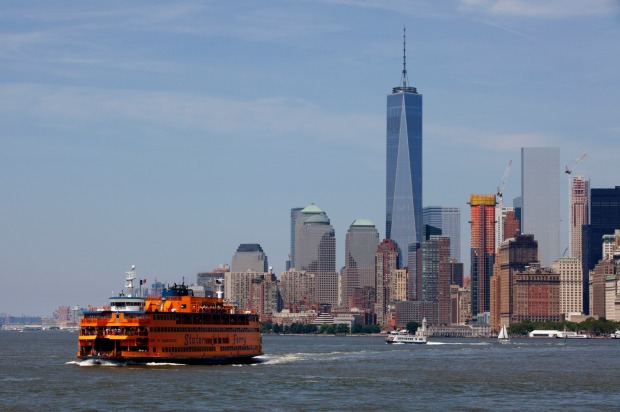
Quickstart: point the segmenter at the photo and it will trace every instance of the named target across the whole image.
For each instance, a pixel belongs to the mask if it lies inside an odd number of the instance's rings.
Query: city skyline
[[[590,179],[592,189],[618,186],[614,165],[620,134],[617,74],[620,69],[618,4],[609,1],[575,2],[494,1],[362,3],[335,0],[311,2],[174,3],[137,2],[104,6],[70,2],[5,4],[0,42],[3,135],[0,139],[0,169],[3,181],[0,275],[5,286],[0,293],[0,311],[17,315],[50,314],[57,306],[100,304],[122,287],[125,270],[135,263],[140,276],[173,283],[229,262],[239,244],[260,243],[277,275],[284,270],[290,247],[290,208],[314,202],[328,212],[336,235],[336,271],[343,267],[345,231],[356,218],[377,222],[380,238],[385,238],[385,93],[398,82],[402,65],[402,26],[407,26],[407,67],[410,79],[424,95],[424,205],[459,206],[465,217],[470,193],[494,193],[508,160],[518,158],[520,147],[545,146],[561,147],[560,167],[587,151],[588,155],[573,173]],[[561,180],[562,251],[568,244],[567,185]],[[520,196],[519,165],[515,162],[503,199]],[[468,273],[469,230],[461,219],[461,255]],[[36,298],[25,300],[22,291]]]

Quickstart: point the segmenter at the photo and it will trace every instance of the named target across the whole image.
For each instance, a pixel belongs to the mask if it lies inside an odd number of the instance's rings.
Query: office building
[[[540,322],[548,321],[559,322],[562,318],[559,302],[560,290],[560,275],[548,268],[542,268],[538,265],[532,264],[524,269],[516,271],[513,275],[513,311],[512,320],[517,323],[525,321]]]
[[[582,247],[582,226],[589,224],[589,207],[590,181],[582,176],[576,176],[570,179],[569,217],[569,256],[577,258],[581,261]]]
[[[521,149],[521,192],[522,196],[521,227],[521,233],[534,235],[538,242],[540,262],[542,267],[550,267],[553,262],[561,256],[560,245],[560,149],[556,147],[530,147]]]
[[[302,207],[291,208],[290,217],[291,224],[290,227],[290,254],[285,266],[287,271],[292,267],[295,267],[295,235],[296,221],[298,216],[303,209]]]
[[[520,223],[516,217],[516,212],[513,207],[513,210],[507,210],[506,215],[504,220],[503,231],[503,240],[513,238],[520,234]]]
[[[376,299],[375,312],[378,324],[385,324],[387,321],[387,306],[390,300],[389,291],[390,277],[390,273],[397,268],[398,256],[397,248],[393,241],[389,239],[384,239],[378,246],[375,254],[376,274]]]
[[[422,243],[422,300],[426,302],[436,302],[438,312],[436,318],[438,324],[448,324],[451,322],[450,311],[450,292],[451,270],[452,266],[450,260],[450,238],[442,236],[433,236]]]
[[[294,259],[294,269],[313,273],[324,272],[335,272],[336,261],[335,234],[329,219],[323,210],[314,204],[310,204],[298,213],[295,223],[295,232]]]
[[[441,230],[441,236],[449,237],[451,247],[450,254],[450,258],[458,262],[461,262],[460,253],[460,230],[461,220],[459,207],[428,206],[423,208],[423,225],[435,227]]]
[[[405,43],[403,43],[403,67],[400,85],[392,89],[392,94],[387,96],[386,170],[386,237],[395,242],[399,253],[399,268],[407,264],[407,254],[409,245],[421,241],[422,233],[422,101],[422,95],[418,93],[416,88],[409,85],[406,68]]]
[[[379,234],[373,222],[365,219],[357,219],[350,226],[345,239],[345,265],[342,272],[342,289],[341,306],[352,307],[350,301],[356,289],[362,289],[366,287],[370,287],[374,288],[376,283],[375,276],[375,255],[379,241]]]
[[[496,195],[492,194],[473,194],[470,196],[471,226],[471,248],[470,252],[471,258],[471,308],[472,318],[475,320],[489,312],[490,308],[490,278],[493,272],[493,268],[495,253],[495,236],[494,232],[495,228],[495,213]]]
[[[514,272],[521,271],[531,264],[537,264],[538,258],[538,244],[532,235],[519,235],[505,240],[500,246],[495,257],[494,272],[490,282],[490,325],[492,329],[498,331],[502,325],[508,326],[513,323],[514,307]]]
[[[231,264],[231,272],[238,272],[251,271],[263,273],[268,273],[268,260],[262,248],[259,244],[240,244],[236,252],[233,256]]]
[[[552,267],[554,272],[558,273],[560,277],[560,312],[565,315],[572,314],[581,314],[583,311],[583,280],[581,260],[579,257],[562,257],[554,263]]]
[[[283,308],[291,312],[296,313],[302,312],[316,306],[315,281],[315,275],[304,271],[289,270],[280,273],[280,293],[282,300]]]
[[[616,229],[620,229],[620,186],[615,186],[615,188],[592,188],[590,191],[590,224],[582,226],[582,259],[583,281],[583,303],[584,311],[589,310],[590,306],[589,281],[589,273],[602,258],[602,240],[604,235],[613,235]]]

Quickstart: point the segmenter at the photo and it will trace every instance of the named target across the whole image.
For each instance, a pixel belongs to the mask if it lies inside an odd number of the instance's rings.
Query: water
[[[489,339],[430,339],[427,345],[385,345],[381,337],[264,336],[264,353],[259,364],[238,366],[80,366],[74,358],[77,347],[77,333],[57,331],[23,332],[1,331],[0,336],[0,411],[78,410],[87,411],[127,410],[180,411],[215,410],[294,410],[343,411],[406,410],[618,410],[620,403],[620,340],[602,339],[576,340],[543,340],[523,339],[504,345]]]

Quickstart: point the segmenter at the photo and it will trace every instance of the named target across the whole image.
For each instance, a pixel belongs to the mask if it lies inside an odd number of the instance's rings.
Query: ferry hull
[[[246,356],[224,356],[205,358],[181,357],[162,358],[160,357],[113,357],[91,356],[81,356],[77,358],[86,361],[90,361],[94,364],[98,365],[112,362],[115,363],[130,365],[165,364],[201,365],[220,365],[243,364],[254,364],[262,362],[255,357],[259,355],[250,355]]]

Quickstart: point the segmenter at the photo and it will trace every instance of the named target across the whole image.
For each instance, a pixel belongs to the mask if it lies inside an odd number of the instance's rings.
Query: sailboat
[[[510,342],[508,335],[507,330],[505,325],[502,325],[500,332],[498,336],[498,341],[501,343],[505,343]]]

